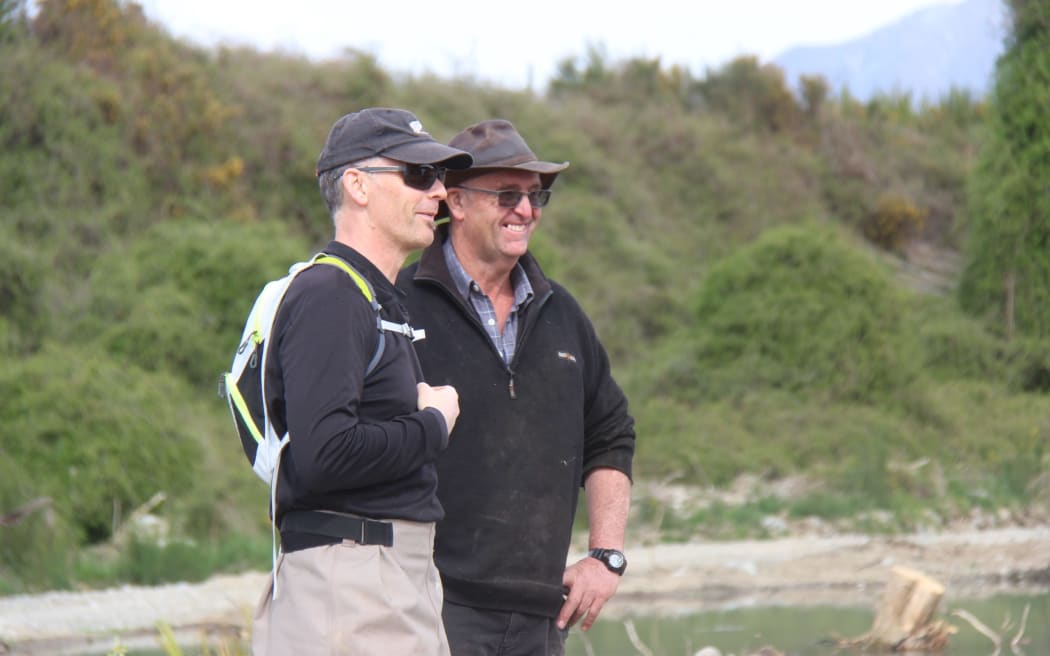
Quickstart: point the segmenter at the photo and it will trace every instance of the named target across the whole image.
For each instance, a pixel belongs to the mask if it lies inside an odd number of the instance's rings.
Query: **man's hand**
[[[422,410],[428,407],[434,407],[442,413],[446,423],[447,431],[450,436],[460,411],[458,397],[458,393],[453,386],[439,386],[433,387],[420,381],[417,385],[418,398],[417,403],[418,410]]]
[[[621,577],[607,569],[604,563],[594,558],[586,557],[566,569],[563,578],[563,585],[567,587],[569,592],[557,619],[557,626],[562,629],[569,628],[583,617],[582,630],[587,631],[597,618],[604,605],[615,593]]]

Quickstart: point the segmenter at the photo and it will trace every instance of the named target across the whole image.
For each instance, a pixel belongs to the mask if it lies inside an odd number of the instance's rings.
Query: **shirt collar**
[[[474,281],[462,266],[453,248],[451,239],[446,239],[442,247],[446,263],[453,282],[457,290],[464,299],[469,298],[470,291]],[[514,290],[515,307],[519,308],[531,300],[534,294],[532,286],[519,261],[511,272],[511,283]]]

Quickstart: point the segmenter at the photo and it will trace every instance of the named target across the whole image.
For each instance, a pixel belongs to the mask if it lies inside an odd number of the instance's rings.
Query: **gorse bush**
[[[785,80],[783,70],[772,64],[762,64],[755,56],[742,56],[735,59],[697,84],[698,91],[707,105],[738,120],[744,121],[747,126],[760,131],[784,132],[796,128],[800,121],[800,108]]]
[[[909,199],[887,193],[880,198],[875,209],[866,216],[862,226],[862,232],[871,242],[891,251],[899,250],[903,245],[912,240],[922,231],[926,213],[913,205]]]
[[[93,336],[110,354],[151,371],[175,371],[195,385],[210,386],[217,381],[219,372],[228,367],[253,299],[267,281],[284,275],[290,265],[312,255],[304,241],[289,234],[288,229],[275,223],[246,224],[183,220],[159,224],[136,240],[126,251],[111,253],[99,263],[90,280],[91,294],[70,334]]]
[[[45,310],[43,289],[48,273],[48,264],[39,258],[8,230],[0,226],[0,353],[10,357],[30,353],[39,345],[47,329],[47,316]]]
[[[924,371],[942,380],[963,379],[1004,381],[1010,377],[1011,367],[1010,347],[1003,343],[980,322],[971,318],[963,317],[951,310],[937,309],[917,315],[913,324],[915,333],[919,341]],[[943,305],[928,302],[927,306]]]
[[[0,507],[9,512],[43,496],[51,500],[46,509],[27,516],[13,526],[0,527],[0,593],[29,591],[50,587],[67,587],[75,582],[110,583],[116,580],[145,583],[183,579],[190,571],[177,563],[188,551],[203,559],[206,548],[186,546],[196,542],[206,545],[240,534],[258,536],[259,548],[208,558],[209,569],[265,565],[269,546],[266,491],[248,467],[230,431],[228,414],[210,384],[206,395],[164,372],[150,373],[91,348],[49,346],[0,370],[0,391],[8,400],[0,406]],[[169,550],[137,552],[104,557],[81,552],[88,545],[106,546],[137,509],[159,492],[167,498],[156,510],[176,540],[189,542]],[[170,566],[166,574],[156,569],[145,575],[143,558],[159,552]],[[196,563],[191,571],[198,572],[204,565]],[[222,551],[221,543],[211,549]]]
[[[113,84],[93,75],[87,70],[59,62],[40,49],[11,46],[0,59],[0,74],[7,88],[19,90],[6,95],[0,106],[0,139],[6,156],[0,159],[0,207],[5,210],[6,224],[18,235],[31,240],[76,241],[79,248],[89,251],[118,226],[102,221],[101,212],[116,214],[128,198],[144,193],[140,169],[131,159],[122,138],[120,127],[108,121],[96,101],[96,94],[108,93]]]
[[[820,390],[831,397],[852,400],[875,401],[909,383],[915,374],[908,355],[914,338],[904,332],[902,305],[887,273],[863,251],[847,243],[835,230],[811,225],[776,229],[712,267],[700,290],[695,307],[696,366],[717,380],[715,394],[755,385],[798,391]]]
[[[966,188],[974,151],[986,141],[984,101],[960,94],[915,109],[906,97],[887,96],[862,105],[845,92],[833,98],[820,78],[803,79],[798,97],[777,67],[746,56],[702,77],[646,59],[615,63],[592,49],[580,64],[567,61],[547,92],[498,89],[470,81],[390,75],[365,52],[322,63],[237,48],[206,51],[178,42],[147,20],[136,3],[119,0],[46,0],[31,21],[21,0],[0,4],[0,197],[0,513],[49,496],[51,507],[0,531],[0,592],[113,581],[197,577],[222,566],[268,566],[267,495],[247,465],[214,384],[228,365],[251,303],[261,286],[324,244],[332,234],[312,170],[325,135],[336,117],[370,104],[410,108],[442,142],[470,124],[496,116],[512,120],[541,158],[570,161],[531,245],[546,272],[570,289],[595,322],[638,423],[637,475],[724,486],[745,472],[772,478],[801,472],[825,486],[798,507],[832,515],[883,508],[912,512],[920,503],[960,514],[975,504],[1023,504],[1047,477],[1050,353],[1041,332],[1007,341],[983,319],[1002,316],[1002,263],[1019,250],[993,224],[1015,180],[996,185],[1003,148],[981,159],[986,182]],[[962,292],[975,316],[963,317],[955,299],[910,293],[887,265],[895,256],[865,245],[865,240],[905,253],[911,239],[950,249],[965,241],[973,250]],[[173,541],[167,545],[111,541],[131,512],[160,490]],[[1025,284],[1040,281],[1042,232],[1033,228],[1016,273],[1019,332],[1045,318]],[[900,476],[898,464],[922,458],[943,469],[943,479]],[[776,508],[724,512],[718,521],[744,522]]]
[[[192,484],[200,452],[197,437],[184,431],[187,392],[164,376],[152,376],[93,351],[51,346],[0,371],[0,395],[7,400],[0,408],[0,440],[9,454],[15,454],[28,477],[25,497],[50,496],[57,512],[78,528],[86,542],[102,541],[110,535],[116,516],[141,504],[158,491],[177,492]]]
[[[0,542],[0,594],[22,593],[36,589],[64,588],[70,586],[69,565],[82,541],[78,530],[69,514],[57,512],[52,499],[35,512],[27,515],[13,525],[0,527],[2,538]],[[24,455],[20,444],[7,444],[6,433],[0,433],[4,440],[0,442],[0,503],[6,512],[23,508],[40,498],[43,485],[38,471],[28,472],[23,459]],[[51,479],[64,478],[51,471],[46,474]]]

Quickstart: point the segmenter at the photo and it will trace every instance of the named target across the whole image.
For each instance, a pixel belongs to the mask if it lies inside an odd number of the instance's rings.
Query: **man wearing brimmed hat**
[[[447,514],[439,523],[434,555],[445,590],[444,620],[453,656],[500,654],[508,655],[563,654],[566,629],[580,619],[587,630],[616,588],[627,563],[622,553],[630,496],[630,478],[635,436],[626,398],[611,376],[608,358],[588,318],[565,288],[545,277],[527,246],[551,197],[552,184],[569,163],[540,161],[508,120],[488,120],[465,129],[448,143],[474,155],[473,167],[448,173],[448,196],[442,210],[450,219],[418,261],[397,277],[413,320],[427,331],[427,340],[416,345],[427,381],[457,388],[462,410],[451,445],[438,459],[439,498]],[[587,491],[591,555],[565,568],[580,485]]]
[[[441,619],[442,591],[433,559],[434,522],[443,515],[436,493],[436,457],[446,447],[459,411],[456,389],[423,384],[410,327],[402,332],[377,330],[376,310],[365,291],[375,294],[384,330],[409,327],[394,280],[408,254],[433,242],[435,217],[447,193],[442,181],[446,170],[469,167],[471,155],[433,140],[414,115],[401,109],[372,108],[345,115],[333,124],[317,162],[319,185],[334,224],[334,238],[323,250],[328,257],[301,272],[292,282],[276,315],[266,367],[266,404],[277,433],[291,436],[277,470],[275,521],[280,530],[281,552],[271,584],[254,616],[253,649],[254,654],[404,654],[441,656],[449,653]],[[367,284],[354,279],[353,269]]]

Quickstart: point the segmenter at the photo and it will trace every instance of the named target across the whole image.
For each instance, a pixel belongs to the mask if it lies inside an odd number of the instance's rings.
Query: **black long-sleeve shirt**
[[[439,498],[447,514],[437,527],[434,556],[444,584],[445,600],[464,605],[556,617],[562,603],[562,581],[580,486],[588,474],[598,468],[614,468],[630,477],[635,441],[634,427],[625,396],[611,376],[609,360],[588,318],[567,290],[546,278],[530,254],[520,260],[536,295],[520,319],[515,356],[508,365],[498,353],[475,311],[459,294],[448,271],[440,242],[446,230],[440,229],[435,243],[423,252],[420,262],[401,271],[397,285],[408,293],[406,303],[418,326],[426,329],[428,338],[416,345],[427,381],[434,385],[452,384],[459,393],[461,411],[448,449],[438,458]]]
[[[436,496],[437,479],[434,459],[449,443],[443,416],[433,407],[418,412],[416,383],[422,380],[419,363],[409,337],[386,331],[382,356],[374,370],[366,376],[366,367],[376,352],[379,337],[374,310],[354,281],[337,266],[315,265],[298,275],[288,290],[276,317],[267,369],[267,402],[278,435],[287,429],[291,438],[282,458],[277,486],[277,521],[290,510],[333,510],[377,519],[392,518],[434,522],[444,515]],[[366,258],[344,244],[333,241],[323,250],[348,262],[372,284],[384,319],[400,323],[408,321],[401,301],[402,295]]]

